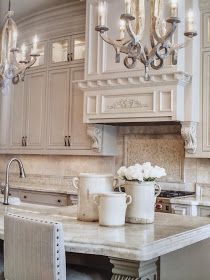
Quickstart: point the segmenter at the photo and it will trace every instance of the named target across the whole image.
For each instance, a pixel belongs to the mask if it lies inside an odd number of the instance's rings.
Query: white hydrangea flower
[[[160,178],[167,175],[165,169],[158,166],[152,166],[150,162],[147,162],[142,165],[138,164],[136,164],[127,168],[124,166],[121,167],[117,172],[118,175],[120,179],[124,179],[130,181],[137,180],[141,182],[146,181],[153,181],[158,178]]]

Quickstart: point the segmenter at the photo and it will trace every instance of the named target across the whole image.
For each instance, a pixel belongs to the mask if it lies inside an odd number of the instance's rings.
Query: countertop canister
[[[93,222],[98,220],[99,219],[97,206],[94,201],[94,194],[104,193],[113,191],[114,178],[113,175],[109,174],[105,174],[85,173],[81,173],[80,172],[79,177],[74,177],[73,180],[73,185],[77,190],[78,188],[78,203],[77,216],[78,220],[85,221]]]

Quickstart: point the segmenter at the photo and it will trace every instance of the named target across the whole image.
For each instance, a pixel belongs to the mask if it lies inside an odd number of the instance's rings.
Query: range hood
[[[84,93],[84,122],[90,124],[92,128],[96,124],[125,124],[135,123],[135,124],[156,122],[180,122],[182,125],[182,135],[185,141],[185,148],[187,153],[195,153],[197,146],[197,125],[199,121],[199,102],[200,52],[199,48],[200,44],[200,36],[189,42],[186,48],[181,50],[178,55],[178,65],[172,65],[170,59],[166,62],[166,66],[160,70],[150,72],[151,77],[150,81],[145,81],[144,76],[144,69],[140,64],[138,69],[129,70],[124,67],[123,62],[116,64],[114,60],[114,52],[111,47],[103,42],[98,34],[95,30],[98,18],[97,13],[97,1],[93,0],[87,0],[86,21],[86,33],[87,47],[85,71],[85,80],[77,82],[80,88]],[[106,20],[112,27],[109,36],[116,36],[117,32],[117,24],[116,20],[122,12],[124,7],[124,0],[107,0],[108,14]],[[188,1],[182,1],[179,11],[179,17],[185,21],[185,16],[186,12],[189,8]],[[184,43],[183,31],[185,27],[183,22],[178,29],[177,34],[174,40],[180,43]],[[197,22],[199,18],[198,2],[193,1],[191,8],[195,11]]]

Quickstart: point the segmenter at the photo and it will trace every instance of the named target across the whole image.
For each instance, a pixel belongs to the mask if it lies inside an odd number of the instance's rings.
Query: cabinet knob
[[[61,200],[59,198],[57,202],[60,203],[61,203]]]
[[[28,196],[24,195],[24,199],[28,198],[26,197]]]

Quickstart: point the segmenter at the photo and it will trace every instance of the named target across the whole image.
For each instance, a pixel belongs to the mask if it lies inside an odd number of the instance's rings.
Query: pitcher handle
[[[78,190],[79,188],[78,184],[79,182],[79,178],[78,177],[74,177],[72,180],[73,187]]]
[[[132,203],[132,197],[130,195],[126,195],[126,204],[129,205]]]
[[[155,190],[157,190],[157,193],[155,195],[156,199],[158,195],[159,196],[161,192],[161,187],[157,184],[155,184]]]

